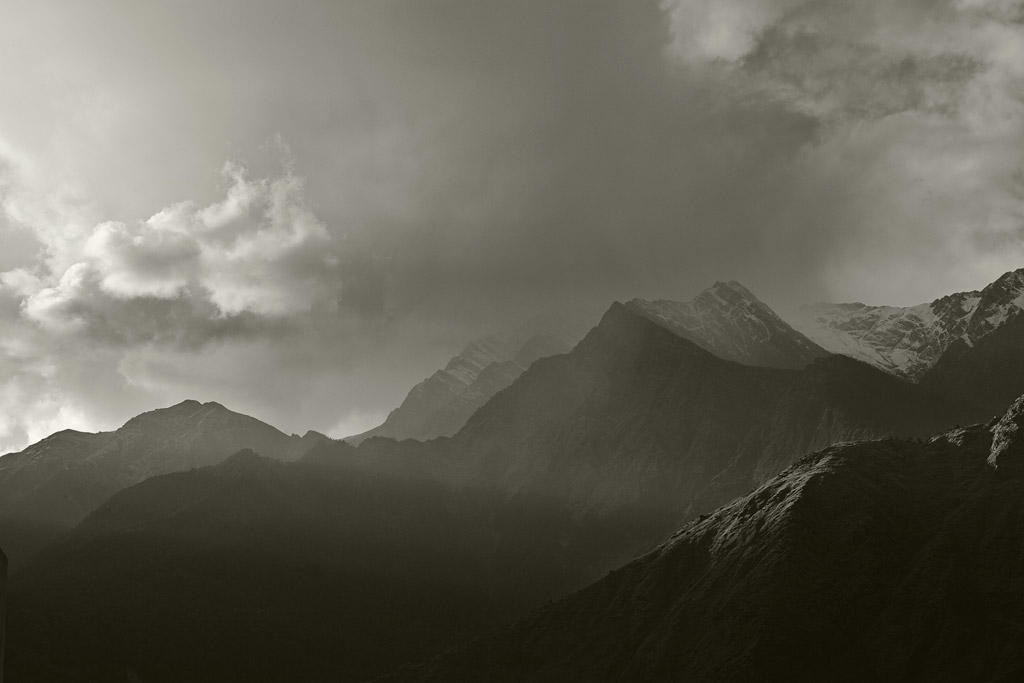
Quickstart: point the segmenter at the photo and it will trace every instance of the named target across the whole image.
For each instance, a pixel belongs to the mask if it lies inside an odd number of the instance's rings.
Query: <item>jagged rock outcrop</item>
[[[1003,474],[1012,475],[1024,473],[1024,395],[1015,401],[1007,412],[992,428],[993,439],[988,460],[988,464]]]

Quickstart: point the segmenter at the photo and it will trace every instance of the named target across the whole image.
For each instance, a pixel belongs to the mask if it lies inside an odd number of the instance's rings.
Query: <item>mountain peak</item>
[[[218,467],[224,470],[233,472],[250,471],[270,462],[270,460],[261,456],[259,453],[249,448],[243,448],[226,458]]]
[[[796,327],[817,343],[834,353],[849,355],[911,381],[920,381],[947,351],[959,344],[967,348],[975,346],[980,340],[1017,317],[1024,308],[1024,268],[1005,273],[979,291],[966,291],[949,294],[931,302],[905,307],[881,305],[819,303],[803,307]]]
[[[725,290],[733,292],[753,301],[759,301],[755,295],[747,288],[739,282],[735,280],[730,280],[726,281],[716,281],[707,291],[720,291]]]
[[[693,342],[721,358],[751,365],[797,369],[804,367],[816,358],[828,355],[826,351],[789,325],[742,284],[734,280],[716,282],[688,302],[634,299],[625,306],[674,333]]]
[[[484,402],[500,390],[538,359],[567,352],[575,346],[593,326],[598,312],[587,307],[569,309],[556,308],[525,322],[518,327],[477,339],[467,345],[440,370],[413,387],[401,404],[390,413],[383,424],[368,431],[346,438],[350,443],[357,444],[376,435],[400,440],[408,438],[423,440],[455,434]]]
[[[989,457],[987,463],[1001,473],[1016,473],[1024,470],[1024,395],[1015,401],[1004,415],[992,429],[993,439]]]

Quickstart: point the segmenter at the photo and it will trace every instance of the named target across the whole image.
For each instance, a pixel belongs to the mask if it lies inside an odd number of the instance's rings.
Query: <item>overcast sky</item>
[[[414,1],[176,0],[172,2],[1,0],[0,19],[0,453],[64,427],[111,429],[138,412],[189,398],[216,400],[293,432],[313,428],[341,437],[374,425],[421,379],[472,338],[556,305],[597,304],[636,296],[686,299],[717,279],[737,279],[779,307],[821,299],[910,304],[981,285],[1024,263],[1024,4],[1008,0],[932,0]]]

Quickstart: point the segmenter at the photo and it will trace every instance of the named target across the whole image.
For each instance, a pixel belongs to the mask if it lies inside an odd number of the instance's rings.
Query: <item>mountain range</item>
[[[538,359],[518,379],[479,409],[456,435],[424,441],[369,438],[358,445],[322,440],[295,463],[276,463],[245,452],[215,466],[148,479],[116,494],[13,577],[12,616],[12,669],[31,680],[181,680],[225,680],[233,670],[247,680],[280,680],[299,657],[303,679],[359,680],[443,649],[588,583],[652,547],[686,521],[742,494],[808,453],[834,442],[890,434],[922,436],[977,414],[975,407],[952,402],[860,362],[839,356],[822,357],[801,369],[753,367],[720,358],[617,303],[570,353]],[[267,633],[286,639],[288,649],[274,649]],[[169,654],[194,649],[203,655],[173,660]]]
[[[217,404],[191,401],[138,416],[113,433],[60,432],[0,461],[0,541],[12,556],[10,669],[20,680],[363,680],[387,673],[403,662],[424,661],[492,628],[493,634],[399,675],[410,680],[623,680],[663,680],[683,671],[695,680],[742,680],[754,670],[805,680],[785,666],[801,660],[798,652],[772,653],[799,635],[815,644],[805,676],[837,680],[926,679],[914,665],[858,656],[880,637],[864,625],[870,607],[895,596],[878,566],[909,583],[919,569],[907,556],[955,527],[956,506],[993,481],[1001,493],[978,508],[1002,518],[996,503],[1013,488],[1020,405],[1004,413],[1024,388],[1019,270],[977,293],[954,295],[922,312],[884,315],[869,343],[869,321],[819,312],[814,326],[792,327],[738,282],[719,282],[689,302],[635,300],[613,304],[590,331],[572,316],[545,317],[472,344],[414,390],[378,429],[340,442],[313,432],[291,436]],[[931,336],[947,317],[949,333],[935,349],[892,330],[904,324]],[[910,373],[879,359],[901,358],[907,348],[928,366]],[[873,345],[874,357],[834,353],[836,342]],[[1017,671],[1005,647],[985,676]],[[1006,557],[1011,528],[1000,526],[990,549]],[[808,622],[787,623],[789,595]],[[849,607],[856,615],[847,626],[827,620]],[[949,631],[950,642],[975,648],[962,631]],[[899,641],[930,652],[927,637]],[[695,653],[691,670],[673,652]],[[835,614],[815,614],[818,604],[835,604]],[[941,561],[957,568],[959,546]],[[837,642],[820,643],[816,623]],[[853,667],[844,679],[832,657]],[[528,610],[562,599],[529,617]]]
[[[803,307],[794,326],[828,351],[857,358],[897,375],[915,381],[922,380],[950,348],[956,346],[973,347],[982,339],[1019,315],[1024,306],[1024,268],[1005,274],[981,290],[956,293],[942,297],[932,302],[909,307],[871,306],[860,303],[840,304],[821,303]]]

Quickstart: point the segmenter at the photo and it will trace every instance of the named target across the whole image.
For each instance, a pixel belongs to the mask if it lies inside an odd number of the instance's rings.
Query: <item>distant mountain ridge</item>
[[[597,317],[588,313],[561,311],[534,318],[511,332],[494,334],[471,343],[442,369],[414,387],[399,407],[392,411],[382,425],[345,440],[354,444],[373,436],[424,440],[457,433],[471,415],[499,391],[507,387],[535,360],[567,352],[582,338]],[[627,303],[627,307],[677,335],[689,340],[720,357],[750,365],[770,367],[799,368],[828,353],[784,321],[739,282],[716,282],[689,302],[633,299]]]
[[[511,331],[493,334],[470,343],[443,368],[413,387],[400,406],[393,410],[382,425],[363,433],[350,437],[345,441],[356,444],[367,438],[378,436],[400,439],[410,438],[424,440],[440,436],[450,436],[458,431],[473,412],[499,391],[510,384],[537,359],[570,351],[597,319],[585,311],[558,310],[532,319]]]
[[[288,435],[254,418],[230,411],[218,403],[187,400],[177,405],[140,414],[115,431],[92,434],[67,430],[55,433],[19,452],[0,457],[0,543],[15,564],[57,534],[71,528],[117,490],[156,475],[215,464],[240,448],[252,447],[281,460],[295,460],[326,436],[310,431],[304,436]]]
[[[921,380],[951,346],[958,342],[972,348],[984,337],[1019,315],[1024,307],[1024,268],[1006,273],[982,290],[952,294],[928,303],[910,307],[870,306],[859,303],[845,304],[820,303],[804,307],[795,325],[803,333],[827,350],[857,358],[897,375],[916,381]]]
[[[790,368],[802,368],[817,359],[826,356],[829,352],[793,328],[745,287],[736,281],[716,283],[696,296],[692,301],[684,302],[661,300],[648,301],[637,299],[629,301],[626,306],[680,336],[725,359],[756,366]]]

